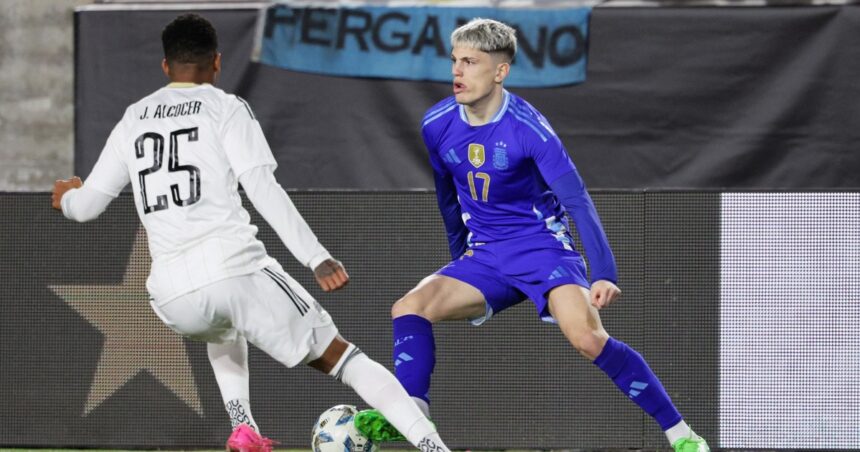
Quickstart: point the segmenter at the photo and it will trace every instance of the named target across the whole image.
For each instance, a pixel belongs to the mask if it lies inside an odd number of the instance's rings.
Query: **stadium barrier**
[[[638,191],[592,193],[618,261],[622,299],[601,313],[608,332],[642,352],[690,424],[717,448],[860,448],[860,385],[856,378],[860,353],[860,262],[860,192],[746,193]],[[150,259],[130,195],[122,194],[99,220],[84,225],[68,221],[51,208],[48,193],[1,193],[0,198],[0,392],[6,409],[0,411],[0,447],[218,448],[230,431],[203,344],[182,340],[161,325],[148,306],[144,283]],[[434,419],[449,445],[458,449],[614,449],[666,447],[663,435],[653,422],[569,346],[555,326],[540,322],[528,301],[476,328],[460,321],[436,325],[438,360],[431,394]],[[418,281],[448,261],[448,250],[432,192],[300,191],[290,195],[324,245],[344,263],[352,278],[345,290],[326,295],[316,287],[310,271],[300,266],[256,213],[249,207],[269,252],[330,311],[344,336],[391,369],[389,306]],[[363,404],[347,387],[306,367],[288,370],[252,347],[251,358],[251,396],[255,418],[265,432],[286,447],[308,448],[313,421],[325,409],[338,403]]]

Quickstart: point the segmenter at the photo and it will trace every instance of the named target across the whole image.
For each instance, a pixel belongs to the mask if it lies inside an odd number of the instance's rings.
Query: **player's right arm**
[[[461,207],[457,198],[456,188],[452,176],[445,168],[439,158],[429,134],[427,126],[422,131],[422,136],[429,154],[434,176],[434,181],[438,206],[446,230],[450,253],[453,260],[459,257],[467,250],[467,243],[468,231],[463,223]]]
[[[456,189],[452,179],[450,175],[446,176],[440,174],[434,170],[434,179],[438,206],[446,229],[450,252],[453,260],[459,257],[467,250],[467,239],[468,233],[462,221],[462,216],[460,206],[457,200]]]
[[[119,157],[116,149],[122,134],[122,122],[115,127],[107,141],[97,162],[84,184],[77,176],[67,180],[59,180],[55,182],[52,195],[52,206],[56,209],[61,210],[66,218],[80,222],[90,221],[98,217],[130,181],[126,165]]]

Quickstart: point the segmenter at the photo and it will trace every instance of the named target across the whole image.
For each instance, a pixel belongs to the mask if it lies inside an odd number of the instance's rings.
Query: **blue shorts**
[[[435,273],[459,280],[477,288],[484,296],[486,303],[485,315],[470,321],[477,326],[498,313],[527,299],[533,300],[541,320],[555,322],[548,310],[547,293],[555,287],[570,284],[590,288],[585,264],[582,256],[568,245],[549,234],[489,243],[471,247],[459,258],[450,262]]]

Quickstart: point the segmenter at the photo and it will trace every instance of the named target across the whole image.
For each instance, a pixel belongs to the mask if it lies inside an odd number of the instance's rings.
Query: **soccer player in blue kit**
[[[422,133],[434,174],[439,208],[447,231],[452,261],[416,286],[392,306],[396,376],[423,411],[428,414],[430,378],[435,364],[435,346],[431,324],[446,320],[469,319],[477,326],[501,311],[531,298],[541,319],[557,323],[572,346],[604,372],[624,394],[637,394],[631,399],[658,422],[675,451],[694,452],[710,451],[707,443],[688,426],[643,358],[626,344],[609,336],[602,326],[598,311],[619,297],[615,260],[591,199],[565,148],[545,118],[529,103],[502,88],[517,48],[515,31],[502,22],[476,18],[451,33],[453,95],[430,108],[422,120]],[[360,430],[377,442],[402,438],[377,410],[364,410],[355,419]],[[574,248],[565,211],[573,218],[591,265],[591,281],[587,280],[584,259]]]

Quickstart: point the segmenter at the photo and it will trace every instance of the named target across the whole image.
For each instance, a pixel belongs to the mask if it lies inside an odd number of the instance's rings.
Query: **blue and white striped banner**
[[[506,85],[514,87],[546,87],[579,83],[585,81],[588,28],[591,9],[587,7],[563,9],[505,9],[480,7],[460,8],[426,6],[422,7],[393,7],[325,8],[297,7],[282,4],[269,7],[256,56],[261,63],[291,70],[339,76],[385,78],[447,82],[451,80],[450,57],[450,34],[458,26],[475,17],[494,18],[517,28],[518,53]]]

